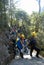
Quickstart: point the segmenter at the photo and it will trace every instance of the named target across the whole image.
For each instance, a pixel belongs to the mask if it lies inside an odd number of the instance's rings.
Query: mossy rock
[[[44,51],[41,51],[40,54],[41,55],[44,57]]]

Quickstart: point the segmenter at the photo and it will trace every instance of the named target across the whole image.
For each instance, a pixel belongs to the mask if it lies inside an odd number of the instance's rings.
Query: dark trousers
[[[20,54],[21,58],[23,58],[23,53],[21,51]]]
[[[33,47],[31,47],[30,52],[30,56],[32,56],[32,54],[33,50],[37,51],[36,57],[37,56],[38,57],[40,50],[40,49],[35,46]]]
[[[23,52],[22,54],[21,49],[19,49],[18,45],[17,47],[19,50],[21,58],[23,58]]]

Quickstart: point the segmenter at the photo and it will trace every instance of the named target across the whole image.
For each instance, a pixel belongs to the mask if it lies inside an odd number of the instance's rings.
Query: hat
[[[25,38],[24,34],[21,34],[20,37],[21,38],[25,39]]]
[[[32,36],[36,36],[37,34],[35,31],[31,33]]]

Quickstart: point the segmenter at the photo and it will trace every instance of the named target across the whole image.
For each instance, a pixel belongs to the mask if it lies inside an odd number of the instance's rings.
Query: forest
[[[0,0],[0,61],[3,61],[5,62],[5,61],[3,60],[7,58],[4,57],[7,57],[8,59],[9,53],[8,55],[7,47],[6,47],[9,41],[8,40],[5,34],[7,31],[7,35],[8,33],[9,35],[8,30],[15,25],[18,27],[21,27],[21,31],[24,33],[25,37],[26,38],[30,37],[31,33],[31,32],[35,31],[37,34],[37,38],[38,46],[41,50],[40,54],[44,57],[44,11],[39,13],[40,12],[34,12],[30,15],[28,15],[28,13],[22,10],[18,9],[17,8],[15,5],[16,4],[20,1],[17,0],[14,4],[13,0]],[[3,64],[4,63],[3,62],[0,63],[0,64],[1,65],[1,64],[2,63],[2,64],[3,65],[7,65],[5,64]],[[6,62],[6,63],[8,62],[6,61]],[[9,60],[10,60],[10,59],[9,58]]]

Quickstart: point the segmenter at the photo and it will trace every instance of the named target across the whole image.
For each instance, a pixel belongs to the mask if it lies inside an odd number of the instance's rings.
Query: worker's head
[[[25,39],[25,38],[24,34],[21,34],[20,37],[21,39]]]
[[[30,34],[34,37],[38,36],[37,35],[37,33],[35,31]]]

